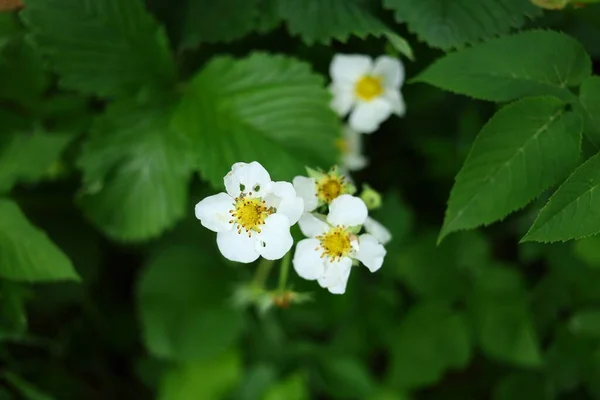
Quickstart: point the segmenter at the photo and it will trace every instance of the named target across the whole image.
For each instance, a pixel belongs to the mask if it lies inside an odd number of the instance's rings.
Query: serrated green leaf
[[[195,247],[180,245],[168,246],[159,250],[158,254],[153,257],[140,280],[138,290],[138,306],[140,310],[145,344],[151,353],[158,357],[182,361],[206,360],[216,356],[234,343],[241,332],[243,317],[242,311],[233,308],[229,303],[231,288],[227,277],[229,270],[217,262],[218,257],[214,248],[214,238],[207,232],[203,232],[202,239],[197,243],[205,247]],[[213,247],[206,246],[210,241]]]
[[[555,242],[581,238],[600,233],[600,216],[594,212],[600,205],[600,197],[595,195],[596,191],[600,188],[600,153],[589,159],[577,169],[573,173],[557,190],[543,208],[522,241]]]
[[[438,381],[449,368],[462,368],[466,366],[471,358],[472,346],[469,330],[465,317],[462,313],[451,310],[447,305],[433,302],[420,304],[410,309],[400,326],[394,340],[395,345],[392,349],[392,363],[387,381],[388,385],[397,389],[412,389],[428,385]]]
[[[71,262],[61,250],[52,243],[45,233],[30,224],[17,205],[12,201],[5,199],[0,199],[0,277],[11,280],[25,282],[43,282],[80,279]]]
[[[258,16],[257,8],[263,0],[195,0],[189,2],[182,28],[182,46],[187,47],[194,47],[202,43],[225,42],[236,40],[251,32],[255,27]]]
[[[329,95],[323,86],[323,79],[311,72],[308,65],[288,57],[257,53],[239,61],[225,56],[214,59],[195,77],[174,116],[173,127],[188,137],[198,170],[216,187],[222,188],[222,178],[235,162],[257,160],[266,167],[274,178],[290,180],[296,175],[305,173],[305,164],[327,169],[336,162],[337,155],[334,145],[335,138],[339,133],[339,121],[329,107]]]
[[[571,112],[564,113],[562,101],[552,98],[526,98],[506,106],[496,113],[483,128],[476,140],[461,170],[455,179],[439,240],[452,232],[489,224],[505,217],[510,213],[523,207],[549,187],[567,175],[578,164],[581,135],[581,125],[580,116]]]
[[[539,342],[533,326],[532,316],[526,298],[521,277],[514,270],[502,267],[497,267],[482,270],[477,279],[472,293],[469,297],[468,302],[472,313],[477,339],[482,350],[488,357],[526,367],[535,367],[541,365],[542,361]]]
[[[445,0],[383,0],[384,7],[395,11],[395,17],[398,22],[406,22],[410,30],[431,46],[446,49],[457,47],[508,32],[512,29],[521,27],[530,19],[541,15],[541,11],[528,1],[520,0],[466,0],[449,2]]]
[[[48,58],[53,69],[60,77],[60,83],[64,88],[106,97],[133,95],[145,86],[160,87],[173,85],[175,78],[175,68],[168,46],[166,35],[144,8],[141,0],[28,0],[22,14],[23,20],[32,32],[35,44]]]
[[[105,115],[96,121],[92,134],[85,143],[77,162],[84,175],[84,187],[79,202],[85,214],[109,236],[115,239],[127,241],[145,240],[156,236],[172,225],[186,213],[188,186],[191,170],[186,139],[169,129],[170,108],[155,107],[141,108],[132,103],[120,103],[112,106]]]
[[[344,42],[352,35],[364,38],[369,35],[380,36],[390,31],[388,27],[380,20],[374,14],[369,0],[280,0],[279,9],[281,17],[286,21],[288,29],[292,35],[299,35],[306,44],[322,43],[329,44],[333,38]]]
[[[0,136],[0,192],[8,191],[18,182],[33,183],[43,178],[48,173],[50,168],[60,157],[63,152],[75,137],[72,133],[48,132],[37,130],[32,133],[23,132],[7,134]]]
[[[571,100],[575,97],[567,88],[581,84],[591,73],[591,61],[581,44],[572,38],[561,33],[549,31],[530,31],[518,34],[491,40],[485,43],[452,53],[437,61],[413,80],[415,82],[424,82],[446,90],[484,100],[504,102],[526,96],[549,95],[556,96],[565,100]]]
[[[579,105],[578,109],[584,117],[585,125],[585,131],[595,145],[600,146],[600,77],[596,76],[593,76],[586,79],[581,85],[579,95]]]

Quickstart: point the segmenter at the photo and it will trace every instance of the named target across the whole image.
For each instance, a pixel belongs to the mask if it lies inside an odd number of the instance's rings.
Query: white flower
[[[272,182],[268,172],[257,162],[233,164],[231,171],[223,178],[227,193],[221,193],[205,198],[196,205],[195,214],[203,226],[217,233],[217,244],[221,253],[230,260],[245,263],[253,262],[260,256],[270,260],[280,259],[291,249],[293,242],[289,227],[296,223],[304,210],[303,200],[297,194],[290,182]]]
[[[363,155],[362,142],[362,135],[347,125],[342,129],[342,138],[339,139],[338,146],[342,153],[341,163],[343,170],[352,171],[357,171],[365,168],[368,164],[368,159]]]
[[[377,221],[368,216],[364,223],[364,227],[366,232],[370,234],[380,243],[384,245],[390,242],[392,238],[391,232],[387,228]]]
[[[320,285],[335,294],[344,294],[354,259],[362,262],[371,272],[375,272],[381,267],[386,251],[380,243],[370,234],[364,234],[357,236],[354,232],[365,222],[368,212],[366,206],[362,200],[356,197],[345,194],[336,198],[329,207],[329,213],[325,220],[320,219],[314,214],[304,213],[299,222],[301,230],[308,238],[299,242],[296,248],[293,260],[294,269],[300,277],[309,280],[317,280]]]
[[[342,117],[350,113],[349,124],[356,132],[373,133],[392,113],[401,116],[405,114],[405,103],[399,90],[404,80],[404,69],[402,63],[397,59],[387,56],[380,56],[373,62],[370,57],[363,55],[335,55],[329,68],[332,81],[330,89],[333,96],[331,107]]]
[[[353,185],[349,183],[347,178],[335,167],[327,173],[321,173],[310,170],[310,177],[300,176],[296,176],[292,182],[297,194],[304,200],[304,211],[309,212],[314,211],[319,205],[328,204],[338,197],[343,194],[354,193],[355,189]]]

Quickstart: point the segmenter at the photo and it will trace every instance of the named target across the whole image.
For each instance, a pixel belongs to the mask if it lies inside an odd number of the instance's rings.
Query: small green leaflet
[[[600,209],[600,197],[596,194],[600,188],[600,154],[596,154],[579,167],[558,189],[542,209],[534,223],[525,236],[521,241],[554,242],[580,238],[600,233],[600,214],[596,211]]]
[[[581,44],[569,36],[557,32],[537,30],[499,38],[466,49],[451,53],[437,61],[412,81],[428,83],[445,90],[484,100],[503,102],[526,96],[553,95],[569,102],[576,97],[567,89],[581,84],[591,73],[591,61]]]
[[[35,44],[49,59],[52,67],[59,76],[61,84],[64,88],[105,97],[111,97],[134,94],[145,86],[162,87],[173,85],[175,81],[175,69],[168,45],[166,35],[144,8],[142,0],[26,0],[26,6],[22,14],[23,20],[32,32]]]
[[[563,111],[564,104],[558,99],[546,97],[539,98],[526,98],[505,106],[492,117],[484,127],[476,139],[462,169],[458,174],[448,202],[444,223],[439,236],[440,241],[451,232],[489,224],[503,218],[510,213],[523,207],[549,187],[564,177],[575,168],[579,160],[581,131],[581,122],[578,114]]]
[[[239,61],[228,57],[216,57],[194,78],[174,115],[173,128],[187,137],[195,158],[195,165],[204,177],[217,188],[222,188],[224,176],[236,161],[257,161],[263,164],[275,179],[291,180],[294,176],[305,172],[305,165],[327,169],[336,162],[337,154],[334,143],[340,129],[338,119],[329,106],[330,97],[324,86],[322,78],[311,71],[309,65],[285,56],[256,53]]]
[[[170,107],[157,106],[142,108],[133,102],[113,103],[106,114],[96,121],[91,135],[85,143],[77,162],[84,175],[84,186],[79,202],[85,214],[111,238],[124,241],[145,240],[156,236],[172,225],[187,212],[188,184],[191,174],[191,164],[187,156],[188,148],[185,138],[169,129]]]
[[[71,262],[63,252],[50,240],[46,234],[34,226],[28,221],[19,208],[13,201],[0,198],[0,278],[23,282],[43,282],[73,280],[78,281],[80,279]]]
[[[530,19],[541,15],[541,11],[526,0],[463,0],[459,1],[439,0],[383,0],[384,7],[395,11],[395,17],[398,22],[407,22],[409,29],[413,32],[422,40],[432,46],[447,50],[453,48],[508,32],[513,28],[519,28]]]

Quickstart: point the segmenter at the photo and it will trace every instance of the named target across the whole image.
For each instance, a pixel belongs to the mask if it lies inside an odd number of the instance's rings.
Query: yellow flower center
[[[264,200],[257,198],[246,198],[243,195],[235,199],[234,210],[229,211],[233,218],[229,223],[237,223],[238,227],[238,234],[241,234],[243,229],[250,236],[252,231],[260,233],[261,231],[260,227],[264,224],[267,217],[276,211],[271,207],[267,207]]]
[[[369,101],[381,95],[383,92],[382,80],[378,77],[365,75],[358,80],[355,87],[355,92],[356,96],[365,101]]]
[[[316,237],[320,242],[320,247],[322,250],[321,258],[328,257],[333,261],[349,255],[352,249],[352,241],[356,239],[355,235],[345,230],[345,228],[337,226],[332,228],[326,233]]]
[[[332,175],[326,175],[317,181],[317,195],[319,199],[328,204],[330,204],[334,199],[343,194],[344,188],[344,178]]]

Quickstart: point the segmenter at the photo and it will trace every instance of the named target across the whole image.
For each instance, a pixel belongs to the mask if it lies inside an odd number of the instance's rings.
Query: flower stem
[[[261,289],[263,289],[265,285],[273,265],[274,261],[261,258],[254,277],[253,281],[253,285]]]
[[[282,260],[281,265],[279,280],[278,290],[281,294],[285,291],[287,282],[288,275],[290,264],[291,259],[290,256],[291,252],[288,252],[284,257]]]

